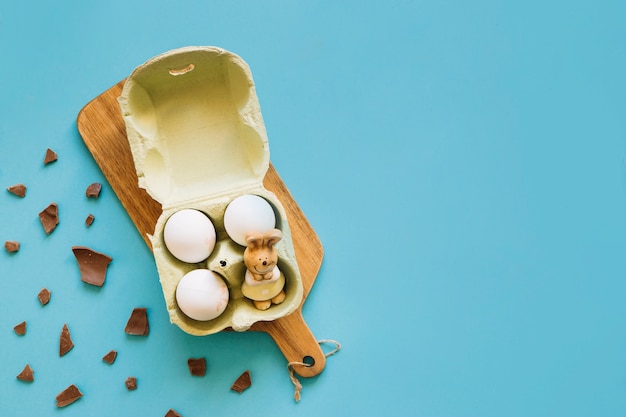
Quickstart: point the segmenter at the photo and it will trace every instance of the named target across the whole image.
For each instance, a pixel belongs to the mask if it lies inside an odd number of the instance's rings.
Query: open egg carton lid
[[[240,57],[219,47],[186,47],[166,52],[147,61],[133,71],[125,84],[119,100],[140,186],[165,208],[208,196],[216,196],[260,185],[269,166],[269,149],[267,136],[249,67]]]

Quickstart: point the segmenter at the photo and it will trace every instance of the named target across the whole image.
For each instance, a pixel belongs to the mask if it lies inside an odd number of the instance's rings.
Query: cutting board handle
[[[268,333],[273,339],[289,363],[295,363],[291,366],[297,374],[303,377],[312,377],[321,373],[324,369],[326,362],[326,357],[319,344],[303,318],[301,311],[297,311],[287,316],[273,322],[271,326],[262,326],[264,331]],[[301,365],[302,362],[308,365],[306,366]]]

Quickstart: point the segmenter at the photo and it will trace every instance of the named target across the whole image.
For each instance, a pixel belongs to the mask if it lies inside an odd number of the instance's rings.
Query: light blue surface
[[[26,199],[0,192],[0,241],[19,240],[23,246],[14,256],[0,251],[0,415],[162,416],[172,407],[185,417],[214,415],[305,416],[614,416],[626,414],[626,59],[626,5],[623,1],[317,2],[111,1],[9,2],[0,9],[0,187],[22,182],[29,187]],[[325,248],[325,262],[302,313],[317,338],[338,340],[344,346],[319,377],[303,381],[302,401],[296,405],[284,358],[268,335],[253,333],[190,337],[168,322],[152,256],[80,138],[74,120],[82,107],[153,55],[185,45],[217,45],[241,55],[251,66],[269,137],[273,163],[318,234]],[[82,284],[71,249],[72,245],[86,245],[114,257],[103,289]],[[152,333],[146,338],[129,337],[122,331],[133,307],[148,307]],[[59,203],[60,225],[49,237],[44,234],[36,214],[53,201]],[[55,394],[74,382],[85,396],[64,410],[55,408]],[[77,345],[66,357],[58,358],[58,336],[66,322]],[[189,376],[186,359],[206,356],[209,370],[203,379]],[[229,390],[231,382],[249,368],[254,386],[240,395]],[[99,200],[87,200],[84,188],[96,180],[105,184]],[[29,385],[14,378],[29,362],[37,379]],[[52,302],[42,308],[35,297],[42,286],[52,290]],[[59,154],[59,161],[44,168],[42,161],[48,146]],[[120,351],[115,365],[107,366],[100,358],[112,348]],[[138,390],[128,393],[123,382],[130,374],[138,378]],[[29,333],[18,338],[12,326],[26,319]],[[90,211],[97,218],[90,229],[82,223]]]

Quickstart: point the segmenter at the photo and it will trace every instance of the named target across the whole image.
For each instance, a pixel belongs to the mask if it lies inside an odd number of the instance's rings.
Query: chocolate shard
[[[56,407],[64,407],[73,403],[82,397],[84,395],[80,391],[76,385],[72,384],[56,396]]]
[[[54,203],[49,204],[44,210],[39,213],[39,217],[44,230],[48,235],[55,229],[59,222],[58,209],[58,204]]]
[[[16,334],[22,336],[26,334],[27,326],[27,325],[26,321],[24,321],[14,326],[14,330]]]
[[[19,197],[25,197],[27,189],[25,185],[21,183],[13,185],[7,188],[8,191],[15,195]]]
[[[58,154],[51,149],[49,147],[46,151],[45,157],[44,160],[44,165],[54,162],[58,159]]]
[[[117,352],[114,350],[112,350],[107,353],[107,354],[103,356],[102,360],[107,363],[109,364],[113,364],[115,361],[117,356]]]
[[[27,364],[21,372],[16,376],[17,378],[18,379],[23,381],[30,382],[34,381],[34,372],[31,367]]]
[[[97,182],[89,185],[86,190],[86,196],[89,198],[98,198],[100,194],[102,188],[102,184]]]
[[[239,393],[241,393],[252,385],[251,377],[250,374],[249,370],[247,370],[239,376],[236,381],[232,384],[231,389],[238,392]]]
[[[91,226],[93,223],[95,219],[94,215],[89,213],[85,220],[86,227],[87,226]]]
[[[51,293],[47,288],[43,288],[38,294],[38,298],[42,306],[45,306],[49,302],[51,297]]]
[[[108,265],[113,260],[110,256],[93,250],[87,247],[81,246],[73,246],[72,249],[78,264],[81,275],[81,280],[88,284],[101,287],[104,285]]]
[[[192,376],[205,376],[206,372],[206,360],[203,356],[202,358],[188,358],[188,364],[189,370]]]
[[[133,376],[126,378],[125,384],[128,390],[131,391],[137,389],[137,381],[136,377],[131,377]]]
[[[74,346],[67,324],[64,324],[60,337],[59,352],[59,356],[61,357],[68,353]]]
[[[173,409],[170,409],[165,415],[164,417],[182,417],[178,412]]]
[[[7,240],[4,245],[7,252],[12,253],[19,251],[20,247],[20,242]]]
[[[125,328],[125,333],[130,334],[128,335],[147,336],[149,333],[149,325],[146,308],[134,308]]]

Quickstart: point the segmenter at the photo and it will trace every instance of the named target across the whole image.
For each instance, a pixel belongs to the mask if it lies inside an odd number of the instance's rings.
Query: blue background
[[[185,417],[216,415],[303,416],[338,415],[495,416],[614,416],[626,414],[626,57],[626,4],[622,1],[331,1],[309,2],[267,1],[12,1],[0,8],[0,187],[23,182],[28,188],[26,199],[0,192],[0,240],[18,240],[23,245],[17,254],[0,253],[0,415],[65,415],[162,416],[172,407]],[[187,335],[168,322],[153,258],[79,136],[74,120],[81,108],[150,57],[186,45],[216,45],[240,54],[252,69],[270,141],[272,162],[320,237],[325,249],[324,263],[302,313],[319,339],[337,339],[343,346],[319,377],[303,380],[302,400],[296,405],[284,358],[269,336],[261,333],[225,333],[199,338]],[[113,256],[104,288],[98,289],[82,284],[71,248],[82,244]],[[147,306],[152,330],[147,339],[128,336],[122,331],[133,307]],[[59,203],[60,227],[46,237],[36,214],[53,201]],[[85,397],[65,409],[55,408],[55,394],[75,382]],[[69,325],[76,346],[66,357],[58,358],[58,339],[63,322]],[[190,377],[186,359],[205,356],[210,366],[204,378]],[[240,395],[228,389],[236,377],[250,368],[254,386]],[[105,183],[99,200],[86,199],[84,189],[96,181]],[[37,379],[29,385],[14,378],[29,362]],[[52,302],[42,308],[35,297],[42,286],[52,290]],[[58,162],[44,167],[42,160],[48,146],[59,154]],[[119,350],[117,362],[109,367],[100,358],[111,349]],[[138,390],[128,393],[123,382],[130,374],[138,378]],[[29,333],[19,338],[12,328],[27,319]],[[97,217],[91,229],[83,224],[88,212]]]

